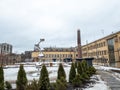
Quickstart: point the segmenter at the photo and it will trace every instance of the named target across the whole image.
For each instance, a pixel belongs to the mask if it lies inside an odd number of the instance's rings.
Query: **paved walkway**
[[[110,88],[110,90],[120,90],[120,80],[116,79],[112,74],[112,73],[105,71],[98,70],[98,72],[101,76],[102,80],[104,80]]]

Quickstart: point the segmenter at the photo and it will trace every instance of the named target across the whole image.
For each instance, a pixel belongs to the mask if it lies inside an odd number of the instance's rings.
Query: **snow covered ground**
[[[4,69],[4,73],[5,81],[16,81],[17,80],[17,76],[19,68],[7,68],[9,69]],[[34,79],[38,80],[39,78],[38,72],[39,74],[39,72],[37,68],[35,67],[24,67],[25,70],[27,75],[28,80],[33,80]],[[47,67],[47,69],[49,73],[49,78],[53,78],[54,76],[54,78],[58,76],[57,75],[58,67]],[[68,80],[69,71],[70,67],[64,67],[66,73],[67,79]]]
[[[113,72],[116,71],[120,71],[120,69],[120,68],[110,67],[104,66],[94,65],[95,68],[99,70],[103,70],[111,73],[112,76],[119,80],[120,80],[120,72],[119,73],[117,72]]]
[[[13,88],[15,88],[15,83],[14,85],[15,81],[17,80],[17,75],[19,68],[6,68],[8,69],[4,69],[4,75],[5,81],[9,81],[14,84],[11,84],[13,85]],[[107,83],[101,80],[101,76],[100,75],[96,75],[96,78],[97,76],[98,80],[96,80],[96,83],[91,85],[88,87],[83,90],[109,90],[109,89],[106,84]],[[32,66],[33,67],[24,67],[25,71],[26,71],[28,80],[30,81],[34,79],[38,80],[39,79],[38,70],[37,68]],[[57,77],[57,75],[58,67],[47,67],[47,69],[49,73],[49,77],[51,81],[51,82],[55,82]],[[105,67],[99,66],[95,66],[95,68],[103,70],[110,70],[111,67]],[[66,78],[68,82],[69,74],[70,67],[64,67],[66,74],[67,78]]]
[[[110,67],[106,66],[94,65],[94,66],[96,69],[108,71],[113,70],[120,70],[120,68]]]
[[[100,75],[96,75],[92,77],[97,77],[99,79],[94,81],[96,81],[96,83],[92,85],[91,85],[87,88],[83,89],[86,90],[109,90],[109,88],[104,81],[101,80],[101,76]]]

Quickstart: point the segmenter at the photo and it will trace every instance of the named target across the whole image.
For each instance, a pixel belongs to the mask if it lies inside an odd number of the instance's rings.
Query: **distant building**
[[[25,51],[25,58],[27,59],[31,59],[31,55],[32,51]]]
[[[32,51],[26,51],[23,53],[21,53],[21,62],[32,62],[32,58],[31,55]]]
[[[21,62],[21,55],[19,54],[9,54],[5,55],[1,54],[0,57],[0,65],[4,65],[13,64],[20,62]]]
[[[54,61],[59,60],[64,61],[66,59],[72,59],[73,61],[77,59],[75,58],[94,58],[93,63],[96,64],[110,66],[116,67],[120,67],[120,31],[119,31],[115,33],[113,33],[105,37],[101,38],[97,40],[82,46],[81,45],[80,30],[78,30],[78,35],[77,39],[78,41],[78,45],[74,48],[51,48],[53,47],[48,48],[44,48],[43,53],[44,57],[40,58],[39,55],[40,54],[39,50],[37,51],[33,51],[32,54],[32,58],[36,61],[38,61],[40,59],[46,61]]]
[[[31,55],[32,51],[25,51],[25,52],[21,54],[21,61],[24,62],[32,62],[32,60]]]
[[[32,53],[32,57],[34,61],[38,61],[40,59],[43,61],[59,61],[72,60],[76,60],[74,59],[78,56],[76,50],[75,52],[75,48],[56,48],[52,47],[54,48],[51,47],[49,48],[44,48],[44,50],[42,52],[44,56],[45,57],[40,58],[39,56],[40,52],[38,51],[33,51]]]
[[[0,54],[6,54],[4,55],[9,54],[13,53],[12,52],[12,45],[11,45],[7,43],[0,43]]]
[[[7,43],[0,43],[0,65],[15,64],[13,63],[21,62],[21,55],[20,54],[16,54],[12,53],[12,45],[11,45]]]
[[[107,65],[111,66],[120,67],[120,30],[119,32],[113,33],[107,36],[97,40],[93,42],[87,44],[83,46],[82,47],[82,57],[84,58],[89,57],[93,57],[95,58],[94,63],[96,64],[103,65]]]

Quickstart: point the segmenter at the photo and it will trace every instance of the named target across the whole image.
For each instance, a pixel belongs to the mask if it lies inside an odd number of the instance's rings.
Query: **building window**
[[[107,54],[105,49],[104,51],[104,55],[106,55]]]
[[[100,51],[98,51],[98,55],[100,55]]]
[[[7,51],[9,51],[9,45],[7,45]]]
[[[46,57],[46,55],[43,56]]]
[[[57,57],[59,57],[59,54],[57,54]]]
[[[120,41],[120,36],[119,38],[119,43]]]
[[[48,56],[46,53],[45,57],[47,58]]]
[[[4,45],[4,50],[5,52],[6,48]]]
[[[105,42],[103,42],[103,46],[105,46]]]
[[[96,43],[94,46],[94,49],[96,49]]]
[[[78,57],[78,54],[76,54],[76,57]]]
[[[101,43],[101,47],[103,47],[103,43]]]
[[[99,48],[99,44],[97,44],[97,48]]]
[[[104,51],[102,51],[102,55],[104,55]]]
[[[50,53],[48,57],[50,58]]]
[[[51,54],[52,59],[53,58],[53,54]]]

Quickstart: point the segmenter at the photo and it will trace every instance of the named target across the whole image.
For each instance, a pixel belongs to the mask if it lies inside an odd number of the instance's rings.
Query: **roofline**
[[[119,33],[120,33],[120,31],[116,31],[118,32],[113,33],[101,38],[91,42],[85,45],[83,45],[81,46],[83,47],[87,45],[89,45],[98,41],[102,40],[103,39],[107,39],[111,36],[113,36]]]

